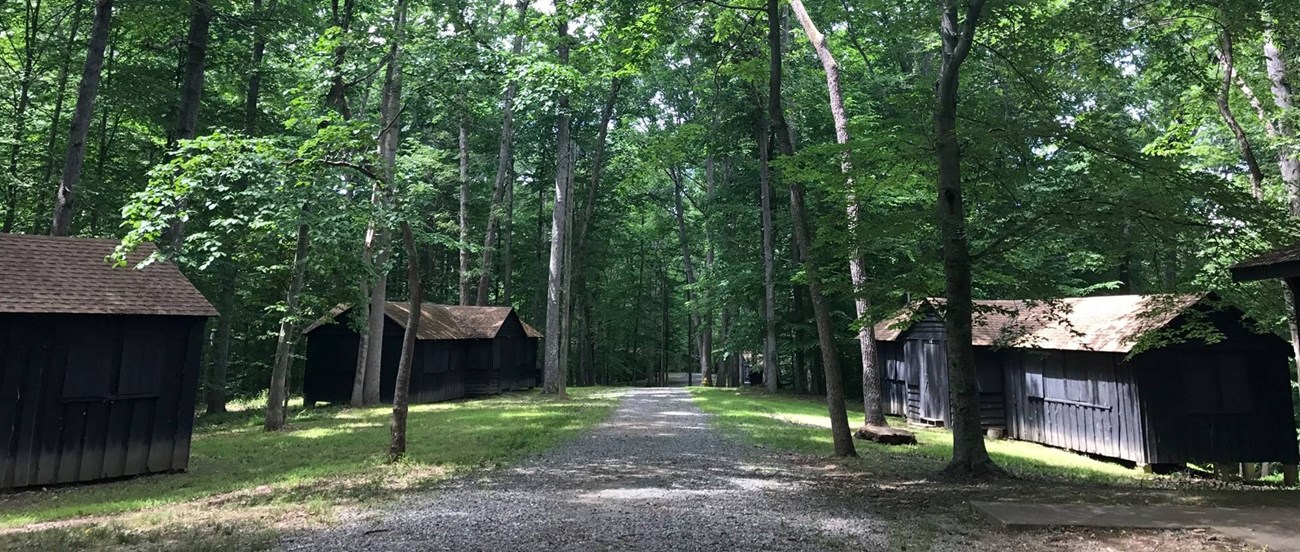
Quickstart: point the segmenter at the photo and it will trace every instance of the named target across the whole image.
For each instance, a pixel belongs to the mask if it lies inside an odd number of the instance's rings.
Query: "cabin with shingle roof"
[[[128,255],[125,266],[118,267],[106,260],[118,244],[115,240],[0,234],[0,489],[101,480],[186,469],[188,463],[205,322],[217,312],[174,265],[163,261],[140,266],[156,250],[149,244]]]
[[[425,303],[422,307],[411,374],[410,399],[412,403],[436,402],[533,388],[538,380],[538,347],[541,334],[523,322],[512,307],[447,306]],[[343,305],[305,330],[307,341],[307,354],[303,385],[306,404],[321,402],[344,404],[350,401],[356,369],[360,334],[350,323],[352,308]],[[391,402],[409,306],[406,302],[388,302],[386,306],[381,368],[381,400]]]
[[[1288,345],[1277,336],[1249,331],[1239,310],[1222,306],[1214,295],[1133,295],[1060,299],[1052,301],[975,301],[973,329],[981,424],[1013,438],[1145,465],[1198,463],[1297,462],[1298,453],[1289,380]],[[887,413],[903,416],[915,424],[950,425],[947,351],[942,299],[926,299],[875,326]]]

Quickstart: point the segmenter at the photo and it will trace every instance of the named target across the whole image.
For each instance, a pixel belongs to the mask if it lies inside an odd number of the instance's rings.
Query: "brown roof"
[[[127,257],[125,266],[115,267],[106,259],[120,242],[113,240],[9,234],[0,234],[0,313],[38,313],[215,316],[217,312],[204,297],[173,264],[161,260],[140,268],[135,268],[156,250],[152,245],[142,246]]]
[[[1300,243],[1286,247],[1279,248],[1245,260],[1231,267],[1231,272],[1235,280],[1240,281],[1256,280],[1270,278],[1300,276]]]
[[[509,307],[454,306],[425,303],[421,309],[421,317],[417,335],[420,340],[490,339],[496,337],[505,322],[514,309]],[[408,302],[390,302],[385,305],[385,315],[404,329],[408,316]],[[305,329],[304,334],[332,321],[351,307],[339,306],[332,310],[330,314]],[[520,319],[526,335],[530,337],[542,337],[541,333]]]
[[[1129,353],[1142,335],[1166,325],[1202,299],[1204,294],[1187,295],[1127,295],[1061,299],[1052,301],[976,300],[972,340],[974,345]],[[875,326],[877,340],[894,341],[911,326],[911,321],[926,307],[942,309],[943,299],[930,298],[906,309]]]

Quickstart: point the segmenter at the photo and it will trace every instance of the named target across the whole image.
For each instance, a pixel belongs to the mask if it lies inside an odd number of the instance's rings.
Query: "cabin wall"
[[[25,314],[0,314],[0,489],[79,482],[185,469],[188,464],[205,319],[201,317]]]
[[[879,369],[881,376],[881,389],[883,408],[886,415],[907,416],[908,399],[907,378],[908,367],[903,354],[903,345],[898,342],[877,342],[877,348]]]
[[[882,367],[882,394],[889,414],[904,415],[910,422],[951,426],[951,398],[949,386],[949,366],[947,358],[946,327],[936,316],[931,315],[916,322],[894,342],[882,342],[878,344],[878,359]],[[981,423],[981,427],[1002,427],[1006,423],[1002,377],[1002,367],[997,353],[986,348],[976,348],[976,367]]]
[[[1139,462],[1149,462],[1145,447],[1145,435],[1133,364],[1124,362],[1122,354],[1079,351],[1046,351],[1021,349],[1005,351],[1007,436],[1012,438],[1045,444],[1076,451]]]
[[[1296,463],[1298,455],[1286,349],[1256,339],[1240,338],[1213,345],[1187,344],[1143,353],[1134,359],[1138,372],[1138,386],[1147,420],[1147,450],[1152,463],[1265,462]]]
[[[323,402],[338,404],[346,404],[350,402],[355,376],[359,342],[359,334],[351,329],[344,323],[322,326],[310,332],[307,337],[307,349],[303,385],[304,398],[308,403]]]
[[[464,340],[466,354],[465,359],[465,387],[467,396],[483,396],[501,393],[501,372],[496,365],[495,340],[483,339],[477,340]]]

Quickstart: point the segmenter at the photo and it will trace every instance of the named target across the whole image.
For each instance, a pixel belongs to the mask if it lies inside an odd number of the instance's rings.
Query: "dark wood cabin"
[[[521,320],[512,307],[451,306],[423,304],[410,383],[410,401],[414,403],[436,402],[532,388],[537,385],[538,347],[541,334]],[[345,403],[350,401],[355,373],[360,335],[349,323],[351,308],[339,308],[305,331],[308,341],[303,393],[307,402]],[[405,325],[408,315],[408,304],[404,302],[387,302],[381,369],[381,399],[387,402],[392,400]]]
[[[163,261],[135,268],[155,250],[149,245],[128,256],[126,267],[115,268],[105,260],[119,242],[109,240],[0,234],[0,489],[91,481],[186,469],[188,463],[205,321],[217,312],[174,266]]]
[[[981,423],[987,428],[1003,428],[1007,437],[1143,464],[1274,462],[1295,464],[1298,454],[1292,411],[1286,343],[1274,335],[1250,332],[1236,309],[1222,307],[1212,295],[1152,296],[1128,295],[1069,299],[1051,302],[977,301],[973,332],[980,397]],[[950,422],[946,333],[941,318],[942,300],[926,300],[876,327],[882,370],[882,384],[888,412],[918,423],[947,426]],[[1211,328],[1221,337],[1215,342],[1177,337],[1199,334]]]

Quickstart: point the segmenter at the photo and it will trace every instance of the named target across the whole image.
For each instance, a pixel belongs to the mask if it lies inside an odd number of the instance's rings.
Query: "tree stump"
[[[916,436],[911,432],[903,429],[886,426],[868,425],[864,425],[857,430],[855,434],[857,438],[887,445],[900,445],[917,444]]]

